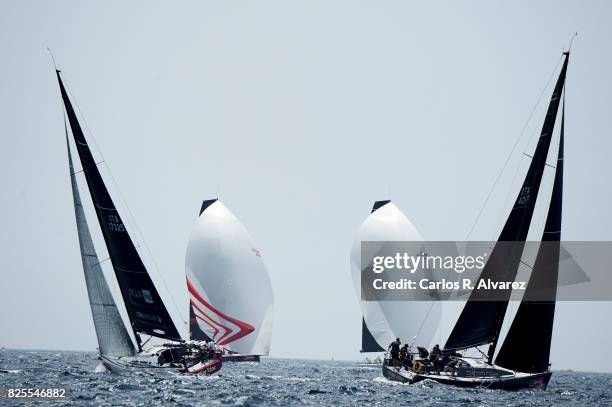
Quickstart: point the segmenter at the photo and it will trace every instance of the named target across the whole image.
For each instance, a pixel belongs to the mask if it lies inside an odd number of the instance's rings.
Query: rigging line
[[[424,325],[428,319],[429,316],[433,308],[437,301],[432,301],[432,303],[418,330],[417,333],[413,339],[413,343],[414,345],[414,341],[420,334]]]
[[[488,358],[488,354],[487,356],[479,347],[475,347],[476,350],[482,355],[486,358]]]
[[[141,239],[146,249],[157,273],[160,277],[163,284],[172,302],[178,313],[179,317],[184,324],[188,323],[183,317],[179,307],[163,276],[141,231],[136,220],[131,211],[118,184],[97,143],[92,131],[89,127],[84,115],[80,108],[76,98],[65,80],[64,83],[65,87],[72,97],[73,104],[75,105],[80,115],[86,130],[94,144],[96,150],[104,162],[113,183],[117,190],[123,205],[126,209],[129,217]]]
[[[545,165],[551,168],[555,169],[557,167],[553,165],[548,163],[545,163]],[[524,152],[522,154],[527,157],[531,159],[533,159],[533,156],[528,154]]]
[[[491,241],[495,241],[497,236],[498,231],[503,227],[503,223],[505,218],[504,214],[505,215],[510,212],[514,203],[511,199],[513,194],[515,193],[515,183],[521,170],[521,166],[523,162],[522,157],[521,158],[516,166],[516,170],[512,179],[511,183],[509,185],[507,193],[500,210],[499,217],[496,228],[491,231]],[[527,148],[531,143],[533,139],[540,135],[540,131],[538,128],[534,128],[524,145],[523,149]],[[524,152],[522,154],[532,158],[532,156],[530,156]]]
[[[496,240],[496,236],[499,230],[502,228],[504,220],[504,216],[507,212],[506,208],[509,204],[512,195],[514,191],[513,187],[516,181],[521,168],[520,161],[517,167],[507,192],[499,217],[496,228],[492,232],[491,240],[489,240],[493,242]]]
[[[108,257],[104,259],[99,261],[93,265],[94,267],[100,265],[105,262],[111,259],[109,258],[111,257]]]
[[[527,120],[524,125],[504,163],[492,186],[487,195],[484,202],[479,211],[465,239],[467,241],[471,235],[482,214],[482,213],[492,194],[495,188],[506,168],[515,150],[534,114],[538,106],[556,71],[563,58],[563,54],[559,59],[546,84],[539,96],[536,103],[530,113]]]
[[[149,338],[140,346],[143,346],[144,347],[153,337],[154,336],[149,336]]]
[[[570,43],[568,48],[568,52],[571,51],[572,43],[573,45],[573,40],[577,37],[578,33],[578,31],[576,31],[572,36],[570,40]]]
[[[54,57],[52,50],[51,51],[50,47],[46,46],[46,48],[49,53],[53,63],[56,71],[58,70],[58,68],[55,60]]]

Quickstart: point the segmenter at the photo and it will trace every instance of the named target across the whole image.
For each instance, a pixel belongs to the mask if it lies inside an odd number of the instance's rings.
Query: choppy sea
[[[266,405],[314,405],[318,406],[357,405],[464,406],[612,406],[612,374],[569,372],[554,372],[547,391],[536,390],[516,392],[482,389],[459,389],[427,381],[414,385],[405,385],[387,381],[382,375],[379,367],[362,366],[355,362],[347,362],[277,359],[264,358],[261,363],[225,363],[219,374],[211,377],[182,375],[177,373],[95,373],[98,362],[94,353],[72,352],[0,350],[0,387],[41,388],[65,387],[67,391],[66,399],[51,401],[0,399],[0,405],[108,405],[149,406],[232,405],[243,406]]]

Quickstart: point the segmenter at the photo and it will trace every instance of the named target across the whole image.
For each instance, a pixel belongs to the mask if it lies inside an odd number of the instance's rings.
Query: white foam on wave
[[[283,377],[283,380],[292,381],[302,382],[313,381],[320,381],[315,379],[303,377],[296,377],[291,376],[287,377]]]
[[[418,383],[422,386],[420,387],[427,387],[430,385],[441,385],[440,383],[432,379],[425,379],[421,381]]]
[[[393,381],[386,378],[382,376],[379,376],[373,379],[374,382],[389,385],[410,385],[407,383],[402,383],[397,381]]]
[[[269,375],[261,377],[253,374],[246,374],[244,378],[257,380],[262,379],[267,379],[277,381],[283,380],[284,381],[306,382],[311,381],[318,381],[320,380],[311,378],[294,376],[276,375]]]
[[[245,395],[237,397],[234,401],[234,405],[239,406],[245,405],[247,402],[249,398],[249,396],[248,396]]]

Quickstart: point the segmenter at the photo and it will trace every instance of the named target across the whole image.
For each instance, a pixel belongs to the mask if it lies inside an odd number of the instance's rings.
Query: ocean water
[[[346,362],[276,359],[265,359],[260,363],[225,363],[218,376],[188,376],[170,372],[123,374],[94,372],[98,362],[94,353],[2,350],[0,354],[0,387],[21,387],[38,388],[65,387],[68,391],[66,399],[59,401],[44,401],[0,399],[0,405],[111,405],[144,406],[234,405],[239,406],[272,405],[311,405],[322,406],[351,405],[472,406],[612,406],[612,374],[568,372],[554,372],[547,391],[533,390],[515,392],[481,389],[460,389],[426,381],[415,385],[406,385],[388,381],[382,377],[380,367],[359,366],[356,362]]]

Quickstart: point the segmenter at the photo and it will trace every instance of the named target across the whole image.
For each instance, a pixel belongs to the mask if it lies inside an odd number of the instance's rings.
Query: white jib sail
[[[192,230],[189,240],[186,255],[186,275],[191,304],[198,327],[219,345],[238,353],[245,354],[268,355],[271,341],[273,310],[273,293],[268,273],[260,254],[247,230],[237,218],[219,201],[215,201],[201,213]]]
[[[136,350],[128,333],[104,276],[90,233],[77,186],[69,144],[68,145],[68,153],[72,192],[79,243],[85,279],[95,329],[101,354],[118,357],[134,355]]]
[[[361,301],[361,241],[422,241],[421,236],[410,221],[393,203],[389,202],[370,214],[362,224],[353,243],[351,253],[351,273],[356,294],[361,306],[362,315],[369,330],[376,341],[383,349],[387,349],[390,343],[398,337],[405,343],[410,343],[416,335],[415,344],[429,346],[437,330],[441,315],[441,303],[432,301]]]

